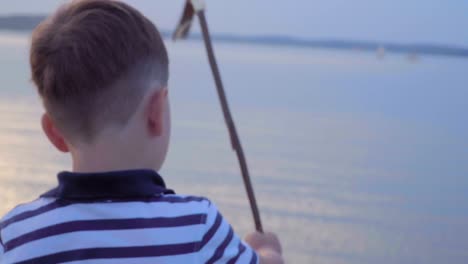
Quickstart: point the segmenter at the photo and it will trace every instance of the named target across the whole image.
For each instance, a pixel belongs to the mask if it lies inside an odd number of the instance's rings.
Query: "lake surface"
[[[371,53],[260,46],[220,44],[216,47],[227,92],[248,160],[265,228],[277,232],[282,238],[287,263],[468,263],[468,60],[442,57],[422,57],[415,61],[404,56],[388,54],[380,59]],[[161,172],[169,186],[179,192],[207,196],[217,203],[223,213],[239,233],[244,234],[254,228],[235,156],[231,149],[202,44],[197,42],[168,43],[171,60],[170,94],[173,111],[173,135],[168,160]],[[55,173],[70,169],[70,159],[53,150],[40,131],[39,120],[42,110],[29,79],[27,51],[29,36],[1,33],[0,38],[0,210],[1,216],[17,204],[31,200],[55,185]]]

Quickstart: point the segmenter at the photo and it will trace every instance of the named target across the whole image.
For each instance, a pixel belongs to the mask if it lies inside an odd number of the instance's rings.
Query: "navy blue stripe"
[[[241,255],[245,252],[246,248],[244,244],[241,242],[240,241],[238,248],[238,254],[228,261],[227,264],[235,264]]]
[[[257,264],[258,262],[258,257],[256,252],[254,251],[252,251],[252,255],[253,254],[251,259],[250,264]]]
[[[231,227],[229,230],[228,234],[224,240],[218,247],[215,251],[214,254],[206,263],[213,263],[218,260],[222,257],[228,245],[232,240],[234,233]]]
[[[200,224],[200,219],[206,216],[206,214],[195,214],[178,217],[140,218],[130,219],[95,220],[91,220],[73,221],[49,226],[20,236],[5,243],[5,253],[27,243],[44,238],[72,232],[87,231],[123,230],[128,229],[160,228],[171,227],[177,227],[195,225]]]
[[[167,245],[151,246],[129,247],[98,248],[83,249],[61,252],[15,263],[18,264],[51,263],[60,263],[74,261],[78,261],[94,259],[106,259],[127,258],[150,257],[156,257],[178,255],[187,254],[195,252],[197,242],[190,243]]]
[[[211,227],[203,237],[200,248],[204,247],[211,239],[219,228],[219,225],[220,227],[222,221],[222,217],[220,213],[218,212],[214,223]]]
[[[24,212],[14,216],[0,223],[0,230],[5,228],[10,225],[14,223],[22,221],[59,208],[74,204],[78,204],[95,203],[99,201],[93,200],[69,201],[61,200],[57,200],[49,204],[41,207],[37,209]],[[175,196],[160,196],[147,199],[142,198],[136,199],[121,199],[111,200],[110,202],[115,203],[132,202],[157,202],[180,203],[184,203],[196,201],[196,202],[209,201],[205,198],[192,196],[183,197]],[[102,200],[102,202],[108,202],[108,200]]]

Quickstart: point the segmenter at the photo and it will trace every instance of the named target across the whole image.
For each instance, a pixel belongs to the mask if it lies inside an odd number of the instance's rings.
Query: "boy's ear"
[[[154,136],[157,137],[162,135],[164,130],[164,112],[166,107],[168,92],[167,88],[165,87],[153,93],[150,98],[147,108],[147,128],[150,136]]]
[[[69,149],[62,135],[57,129],[53,123],[51,118],[50,117],[47,113],[44,113],[41,121],[43,130],[46,135],[50,141],[59,151],[64,152],[69,152]]]

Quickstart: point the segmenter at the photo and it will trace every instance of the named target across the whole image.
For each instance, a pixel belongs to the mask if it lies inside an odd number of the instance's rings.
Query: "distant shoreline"
[[[468,58],[468,47],[420,43],[406,44],[386,42],[364,41],[333,39],[305,39],[283,36],[248,36],[217,33],[213,34],[213,41],[227,43],[263,45],[303,47],[308,48],[360,51],[377,52],[380,57],[387,53],[398,53],[416,57],[422,55],[429,55]],[[13,15],[11,16],[0,16],[0,30],[27,32],[31,31],[46,17],[43,15]],[[200,33],[192,33],[188,39],[201,41],[202,37]],[[172,32],[168,30],[160,30],[164,38],[171,38]]]

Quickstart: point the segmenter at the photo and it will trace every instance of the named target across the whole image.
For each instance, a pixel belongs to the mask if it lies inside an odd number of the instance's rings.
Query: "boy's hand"
[[[282,256],[282,248],[280,242],[278,238],[274,233],[268,232],[263,233],[255,232],[246,236],[245,240],[260,256],[260,264],[280,264],[284,263]]]

